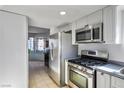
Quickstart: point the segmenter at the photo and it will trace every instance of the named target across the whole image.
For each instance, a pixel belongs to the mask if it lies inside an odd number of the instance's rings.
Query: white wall
[[[64,31],[68,31],[72,29],[72,24],[63,24],[63,25],[56,27],[51,27],[50,30],[50,35],[54,34],[55,33]]]
[[[27,40],[28,26],[27,21],[25,16],[17,15],[15,14],[2,11],[0,11],[0,87],[19,87],[23,88],[28,87],[28,57],[27,44]]]
[[[109,53],[109,59],[112,60],[124,62],[124,45],[120,45],[108,44],[110,45],[104,44],[80,44],[78,47],[78,53],[80,56],[81,50],[86,50],[84,49],[88,50],[86,49],[91,50],[102,50],[110,52]]]

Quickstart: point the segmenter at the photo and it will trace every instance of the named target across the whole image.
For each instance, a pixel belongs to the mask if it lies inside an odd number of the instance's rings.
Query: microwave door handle
[[[102,34],[101,29],[100,27],[99,35],[99,39],[101,42],[102,38]]]
[[[102,41],[103,39],[103,29],[101,24],[99,27],[99,40]]]
[[[103,39],[103,23],[102,26],[100,28],[100,38],[102,42]]]
[[[91,30],[91,41],[93,41],[93,27]]]

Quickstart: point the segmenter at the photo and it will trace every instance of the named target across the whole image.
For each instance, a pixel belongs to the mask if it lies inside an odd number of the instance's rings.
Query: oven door
[[[69,71],[69,85],[70,87],[74,87],[77,88],[75,87],[80,88],[93,88],[94,87],[93,84],[93,75],[88,74],[84,73],[86,74],[83,73],[79,70],[75,68],[71,67]]]
[[[103,40],[103,23],[98,23],[100,24],[95,24],[93,27],[93,31],[92,29],[93,33],[92,31],[93,42],[102,42]]]
[[[79,29],[77,30],[76,31],[76,42],[80,43],[81,42],[91,42],[92,38],[92,30],[90,29]]]

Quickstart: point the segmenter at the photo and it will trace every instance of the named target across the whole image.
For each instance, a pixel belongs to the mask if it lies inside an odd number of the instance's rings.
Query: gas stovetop
[[[81,52],[81,56],[78,58],[72,59],[67,61],[69,62],[80,65],[81,66],[90,67],[88,68],[93,68],[97,66],[101,66],[107,64],[108,56],[108,52],[104,51],[92,50],[82,50]]]
[[[84,58],[79,58],[75,59],[72,59],[67,61],[69,62],[83,66],[91,68],[97,66],[101,66],[106,64],[106,62],[104,61],[99,60],[101,61],[98,60],[90,59],[84,59],[86,58],[82,59]]]

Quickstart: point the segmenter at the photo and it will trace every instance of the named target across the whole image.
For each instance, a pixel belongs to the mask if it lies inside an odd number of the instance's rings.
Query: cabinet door
[[[89,25],[100,23],[102,22],[102,10],[98,10],[100,11],[97,11],[93,13],[88,16],[87,21]]]
[[[72,24],[68,24],[63,26],[62,26],[58,28],[59,32],[64,32],[62,31],[66,32],[72,30]]]
[[[97,71],[97,82],[96,80],[97,84],[97,88],[110,88],[110,75],[108,74],[106,74],[102,72]]]
[[[72,24],[72,43],[73,45],[77,45],[76,40],[76,31],[75,33],[76,27],[76,23],[74,21]]]
[[[112,76],[111,79],[111,87],[114,88],[124,88],[124,79],[122,79]]]
[[[110,6],[103,9],[103,23],[104,27],[103,25],[104,35],[104,39],[105,43],[106,43],[110,44],[115,43],[116,35],[115,37],[116,25],[116,7],[114,6]]]
[[[76,29],[81,28],[83,28],[86,24],[87,26],[87,17],[84,17],[76,21]]]

